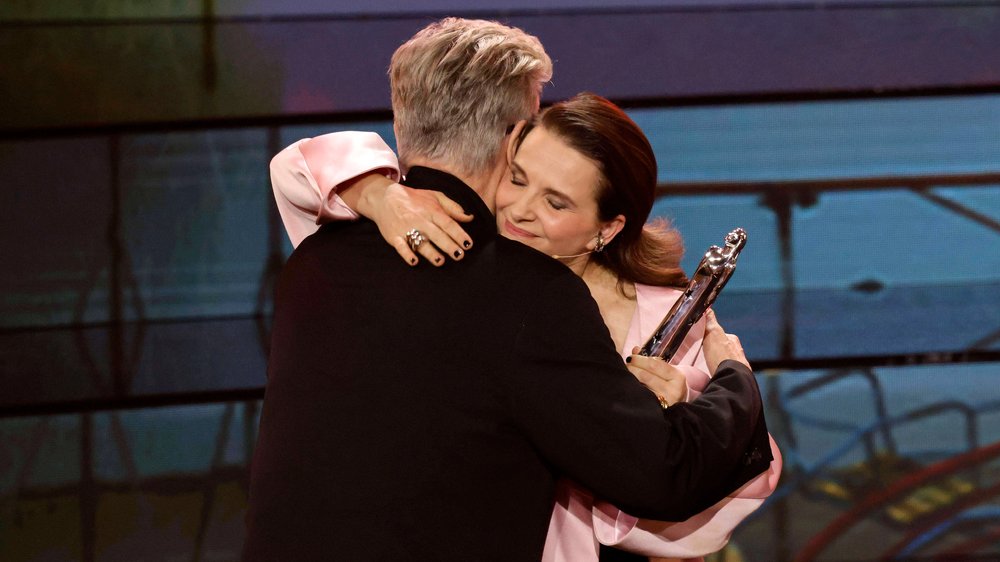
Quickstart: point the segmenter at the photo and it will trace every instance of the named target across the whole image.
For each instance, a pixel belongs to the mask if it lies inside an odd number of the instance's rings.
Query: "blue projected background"
[[[755,181],[881,177],[987,172],[1000,169],[1000,95],[969,97],[757,104],[719,107],[630,110],[632,116],[647,133],[656,150],[662,182]],[[253,313],[257,304],[257,288],[267,255],[269,196],[266,163],[270,156],[266,130],[250,129],[125,135],[119,140],[122,226],[134,282],[132,286],[147,318],[173,318]],[[28,243],[22,265],[0,274],[3,292],[1,324],[10,327],[108,319],[105,291],[108,255],[104,230],[83,226],[103,223],[108,214],[110,161],[107,140],[85,138],[0,144],[0,181],[11,187],[1,197],[12,218],[3,224],[5,253],[18,256]],[[891,286],[989,283],[997,280],[1000,252],[989,251],[990,229],[912,194],[902,184],[898,190],[822,193],[815,204],[794,212],[796,286],[802,289],[846,288],[869,279]],[[717,196],[666,196],[656,205],[655,214],[673,219],[684,235],[689,249],[684,268],[692,270],[700,253],[734,225],[743,225],[753,236],[728,291],[774,290],[781,286],[776,219],[756,195]],[[995,219],[1000,216],[1000,197],[995,186],[937,188],[935,192]],[[300,138],[340,129],[375,130],[392,142],[391,125],[383,120],[280,127],[280,147]],[[51,197],[27,197],[45,186]],[[72,184],[63,179],[67,170],[75,170]]]

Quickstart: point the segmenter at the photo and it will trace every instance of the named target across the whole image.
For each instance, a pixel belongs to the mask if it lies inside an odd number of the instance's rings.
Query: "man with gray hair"
[[[401,159],[410,163],[415,158],[448,162],[455,171],[473,175],[492,169],[503,156],[503,143],[508,127],[537,113],[543,85],[552,78],[552,64],[537,38],[493,22],[464,20],[449,18],[428,26],[399,48],[393,55],[389,70],[395,130]]]
[[[769,451],[759,394],[748,368],[734,361],[722,361],[706,391],[690,407],[666,409],[623,366],[588,288],[569,268],[528,247],[497,235],[492,209],[495,189],[507,168],[502,154],[512,125],[537,111],[541,87],[551,76],[551,62],[535,37],[497,23],[449,18],[428,26],[395,52],[390,69],[396,135],[408,187],[440,189],[475,218],[465,226],[477,249],[449,268],[412,268],[399,261],[370,220],[328,223],[303,241],[289,259],[278,283],[267,389],[252,469],[244,560],[539,560],[546,535],[556,477],[566,475],[633,515],[681,521],[713,504],[768,467],[768,457],[748,451]],[[362,210],[368,193],[355,186],[353,205]],[[640,358],[652,369],[672,370],[665,362]]]

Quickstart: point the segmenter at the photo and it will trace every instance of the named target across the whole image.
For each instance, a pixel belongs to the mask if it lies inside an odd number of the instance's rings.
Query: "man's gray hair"
[[[490,21],[447,18],[426,27],[395,51],[391,61],[389,72],[399,154],[403,162],[416,156],[447,162],[460,172],[473,174],[487,171],[502,152],[501,144],[508,127],[520,120],[530,118],[537,110],[542,87],[552,76],[552,63],[538,39],[518,29]]]

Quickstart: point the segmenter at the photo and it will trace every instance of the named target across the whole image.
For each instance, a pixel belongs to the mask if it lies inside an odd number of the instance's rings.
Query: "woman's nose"
[[[533,200],[534,198],[528,194],[523,194],[516,199],[510,207],[512,216],[518,220],[530,220],[535,216],[534,211]]]

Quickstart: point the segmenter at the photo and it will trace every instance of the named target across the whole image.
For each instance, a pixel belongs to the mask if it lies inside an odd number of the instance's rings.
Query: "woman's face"
[[[538,126],[528,133],[517,152],[510,160],[510,176],[499,185],[496,197],[496,206],[498,229],[503,236],[523,243],[549,255],[570,256],[593,250],[600,231],[608,242],[621,227],[608,229],[610,224],[599,221],[597,199],[600,173],[595,163],[568,145],[557,136]]]

